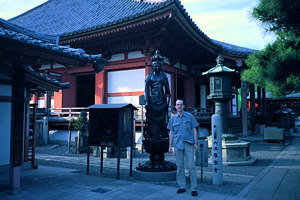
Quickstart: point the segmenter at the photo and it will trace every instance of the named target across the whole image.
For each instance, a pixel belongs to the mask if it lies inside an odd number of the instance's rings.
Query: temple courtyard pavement
[[[129,158],[121,158],[120,173],[120,179],[116,178],[117,158],[103,158],[103,173],[100,173],[100,158],[95,156],[90,156],[90,175],[86,175],[86,154],[80,154],[68,153],[68,147],[66,143],[67,133],[58,132],[50,137],[50,144],[38,146],[36,153],[36,163],[39,169],[31,169],[29,162],[23,164],[21,172],[21,188],[13,194],[8,189],[8,177],[7,170],[0,171],[0,200],[36,200],[47,199],[52,200],[56,199],[81,200],[86,199],[90,200],[119,199],[129,200],[140,199],[199,199],[216,200],[261,199],[263,200],[276,199],[300,200],[300,132],[296,133],[293,137],[285,140],[284,143],[274,143],[264,142],[261,136],[255,135],[244,137],[243,139],[251,142],[250,148],[251,156],[257,158],[257,162],[251,166],[229,166],[223,165],[223,185],[213,185],[212,180],[212,170],[210,165],[203,168],[202,181],[201,178],[201,168],[197,166],[198,189],[198,197],[192,197],[189,189],[184,194],[177,194],[177,185],[175,181],[171,182],[143,182],[134,180],[129,174]],[[144,152],[136,151],[133,160],[133,169],[138,163],[149,160],[148,154]],[[175,161],[174,155],[166,154],[166,160]]]

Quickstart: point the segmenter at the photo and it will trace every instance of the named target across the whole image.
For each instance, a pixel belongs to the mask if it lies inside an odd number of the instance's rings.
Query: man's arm
[[[173,153],[173,147],[172,149],[173,141],[173,131],[170,131],[169,134],[169,153]]]
[[[193,128],[192,132],[193,131],[194,139],[195,143],[194,141],[194,151],[197,151],[198,147],[198,135],[197,130],[198,129],[194,128]]]

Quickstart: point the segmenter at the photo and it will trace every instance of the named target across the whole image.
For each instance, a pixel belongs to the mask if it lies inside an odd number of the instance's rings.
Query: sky
[[[257,0],[181,0],[182,4],[192,19],[205,34],[209,37],[216,40],[236,45],[253,49],[261,50],[269,43],[274,42],[274,35],[270,33],[266,33],[260,26],[258,22],[251,18],[251,9],[256,6]],[[0,18],[9,19],[18,15],[47,1],[48,0],[0,0]]]

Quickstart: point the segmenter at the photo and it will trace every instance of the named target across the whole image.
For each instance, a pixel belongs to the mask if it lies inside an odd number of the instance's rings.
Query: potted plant
[[[87,123],[86,112],[84,111],[82,111],[77,119],[77,120],[75,124],[75,128],[77,131],[77,145],[76,149],[77,153],[84,152],[87,147],[88,140],[87,129]]]

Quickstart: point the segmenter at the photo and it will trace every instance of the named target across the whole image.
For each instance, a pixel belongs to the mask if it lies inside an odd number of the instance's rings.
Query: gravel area
[[[257,163],[252,166],[223,166],[223,185],[218,186],[212,184],[212,170],[210,165],[203,168],[203,182],[201,182],[201,170],[199,166],[197,169],[198,185],[198,189],[202,191],[221,193],[221,194],[236,195],[246,187],[251,181],[254,178],[267,167],[271,164],[271,163],[288,145],[290,141],[285,142],[285,144],[277,143],[267,143],[260,141],[251,141],[250,148],[250,152],[251,156],[257,158]],[[66,145],[53,145],[38,146],[36,153],[36,163],[39,165],[45,165],[69,168],[74,169],[74,173],[79,173],[86,174],[87,157],[86,154],[76,154],[67,152],[68,148]],[[90,175],[113,178],[116,178],[117,172],[117,158],[103,158],[103,174],[100,173],[100,157],[90,156]],[[134,181],[129,175],[130,159],[122,158],[120,162],[120,179]],[[149,160],[149,154],[145,153],[137,153],[133,159],[133,169],[139,163]],[[175,161],[175,155],[165,154],[165,160],[170,161]],[[177,187],[177,183],[175,182],[156,183],[154,184],[159,184]]]

